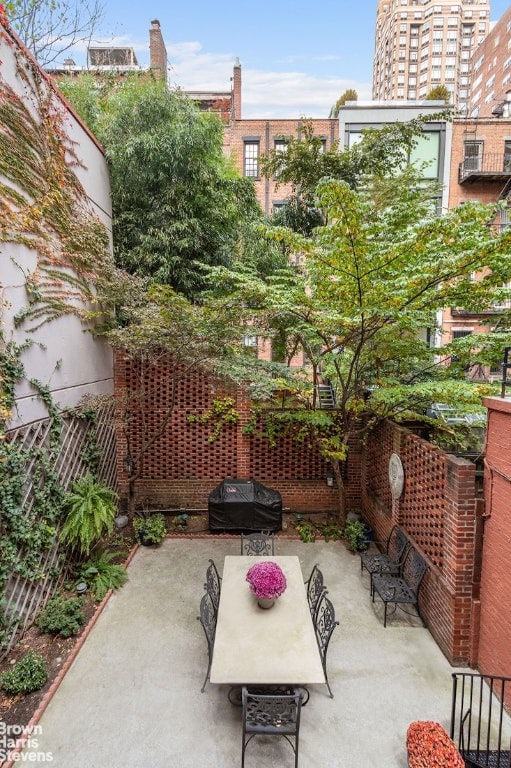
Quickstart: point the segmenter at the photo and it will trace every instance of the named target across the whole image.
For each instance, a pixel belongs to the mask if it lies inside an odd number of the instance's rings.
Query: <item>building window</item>
[[[247,348],[257,349],[258,343],[258,337],[256,336],[248,335],[244,335],[242,341],[243,339],[243,345],[246,349]]]
[[[511,140],[505,140],[504,145],[504,171],[511,172]],[[505,209],[506,213],[507,215],[507,209]]]
[[[284,153],[287,151],[288,145],[287,141],[283,138],[279,138],[274,140],[274,148],[275,152],[279,152]]]
[[[463,164],[464,170],[481,170],[484,145],[483,141],[468,140],[464,142],[464,157]]]
[[[259,154],[260,144],[259,140],[244,140],[244,175],[248,177],[259,178]]]

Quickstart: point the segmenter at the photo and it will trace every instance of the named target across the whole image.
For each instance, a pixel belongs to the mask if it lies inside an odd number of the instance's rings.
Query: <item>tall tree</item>
[[[8,0],[4,4],[7,16],[12,26],[38,61],[41,66],[46,67],[62,57],[65,52],[81,43],[90,41],[104,16],[104,5],[98,0],[84,0],[77,2],[70,0],[52,0],[48,2],[40,2],[40,0]]]
[[[437,311],[445,306],[464,307],[473,311],[487,310],[511,277],[511,231],[497,233],[492,227],[495,208],[474,203],[463,205],[442,217],[432,215],[427,191],[412,183],[409,173],[389,179],[393,197],[380,193],[381,179],[362,192],[353,191],[346,182],[326,180],[318,185],[318,204],[327,221],[309,239],[280,228],[274,235],[305,256],[301,270],[291,269],[265,281],[239,276],[235,296],[232,291],[236,279],[231,275],[229,302],[237,303],[261,332],[285,339],[288,352],[302,349],[307,363],[301,368],[290,369],[288,391],[303,392],[293,408],[282,409],[271,398],[265,407],[266,416],[272,420],[272,434],[279,427],[307,443],[313,440],[332,464],[338,488],[341,524],[346,512],[342,469],[351,439],[363,436],[380,419],[424,418],[425,406],[434,401],[479,406],[483,387],[471,383],[456,369],[445,364],[452,353],[466,360],[482,352],[495,355],[511,338],[508,333],[476,334],[439,351],[430,345],[425,330],[435,329]],[[315,397],[314,382],[327,378],[335,390],[336,408],[324,411]],[[475,271],[482,275],[478,282],[471,279]]]
[[[77,105],[104,146],[111,171],[114,249],[116,263],[133,274],[150,277],[155,283],[168,284],[192,299],[203,288],[203,279],[200,264],[228,264],[250,249],[249,223],[254,225],[262,216],[252,180],[241,177],[223,153],[222,123],[216,115],[200,112],[192,101],[180,91],[171,91],[160,80],[133,78],[122,84],[110,81],[102,84],[94,77],[89,83],[65,84],[62,88],[73,104],[76,95]]]

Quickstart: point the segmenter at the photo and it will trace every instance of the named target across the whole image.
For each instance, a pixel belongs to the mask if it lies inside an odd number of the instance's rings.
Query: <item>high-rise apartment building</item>
[[[384,0],[378,0],[373,69],[373,98],[380,101],[423,100],[434,87],[444,84],[451,95],[450,101],[463,113],[467,111],[470,82],[472,53],[488,34],[490,21],[490,0]]]

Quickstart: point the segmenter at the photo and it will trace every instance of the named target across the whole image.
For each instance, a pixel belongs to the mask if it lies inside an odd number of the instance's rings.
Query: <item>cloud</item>
[[[247,118],[266,118],[270,119],[285,118],[297,119],[301,117],[327,118],[331,108],[342,93],[349,88],[356,90],[361,101],[371,99],[371,83],[330,76],[323,77],[302,71],[305,58],[293,57],[285,62],[293,69],[286,71],[273,71],[242,65],[242,117]],[[232,85],[231,80],[236,57],[233,52],[213,53],[205,51],[200,41],[185,41],[166,45],[169,65],[169,85],[185,90],[230,92]],[[135,50],[139,64],[143,66],[149,66],[149,50],[147,40],[137,40],[125,35],[98,38],[92,45],[132,46]],[[85,57],[85,44],[74,49],[77,60]],[[328,61],[338,58],[334,56],[322,56],[315,60]]]
[[[308,74],[298,70],[285,72],[269,71],[242,66],[242,117],[247,118],[298,118],[302,116],[317,118],[328,117],[331,108],[342,93],[349,88],[355,89],[360,99],[369,99],[371,95],[371,84],[358,82],[349,79],[328,77],[324,78]],[[236,57],[232,53],[220,54],[205,53],[199,42],[189,42],[176,45],[168,45],[167,49],[170,66],[170,82],[184,90],[205,90],[230,91],[232,72]]]

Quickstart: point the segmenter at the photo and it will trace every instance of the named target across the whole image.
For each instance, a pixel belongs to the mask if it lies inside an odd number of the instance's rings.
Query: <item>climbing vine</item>
[[[193,423],[204,424],[211,423],[213,427],[212,431],[208,438],[208,442],[214,442],[226,425],[237,424],[239,420],[239,414],[236,408],[234,399],[229,396],[224,398],[214,398],[211,408],[200,416],[192,414],[188,416],[188,422]]]
[[[0,207],[0,242],[25,246],[37,255],[36,267],[30,272],[17,265],[24,274],[28,303],[15,317],[16,325],[29,320],[34,327],[60,316],[71,313],[83,317],[95,299],[94,283],[111,264],[107,230],[95,214],[86,193],[75,172],[81,164],[76,153],[74,144],[66,133],[62,105],[36,66],[22,54],[18,52],[17,71],[32,99],[18,95],[0,74]],[[6,32],[0,26],[0,34],[8,41]]]
[[[0,333],[0,553],[0,647],[8,641],[10,627],[18,618],[7,611],[6,588],[9,578],[18,576],[32,583],[57,577],[65,555],[61,552],[51,566],[44,566],[44,554],[55,545],[65,494],[55,467],[55,458],[59,451],[63,422],[63,416],[53,400],[49,388],[34,379],[29,380],[47,409],[50,424],[48,445],[39,445],[23,448],[6,438],[5,428],[13,407],[15,383],[25,377],[21,356],[29,343],[19,345],[13,342],[6,343]],[[96,415],[92,409],[86,408],[73,414],[93,426],[87,430],[81,459],[88,468],[96,469],[100,453],[94,427]],[[30,496],[27,502],[27,487],[30,487]]]
[[[0,275],[6,273],[1,264],[9,257],[22,276],[27,298],[26,305],[14,315],[14,326],[22,326],[29,332],[59,317],[74,314],[85,323],[102,309],[97,300],[97,287],[110,273],[112,262],[107,229],[98,217],[77,173],[82,166],[66,124],[67,111],[42,71],[12,42],[7,25],[0,24],[0,40],[10,46],[16,59],[17,92],[5,79],[3,65],[0,60]],[[21,356],[34,341],[8,342],[0,329],[0,646],[6,642],[9,630],[18,622],[7,597],[6,587],[10,577],[20,577],[33,584],[56,576],[62,566],[63,553],[53,557],[65,493],[54,464],[61,448],[63,416],[53,399],[49,386],[26,376]],[[47,409],[49,430],[44,443],[25,447],[22,442],[11,441],[5,432],[14,407],[16,383],[26,379]],[[95,440],[95,429],[86,430],[81,460],[88,468],[97,468],[100,452]],[[78,415],[91,423],[92,416],[88,408]],[[22,255],[25,248],[30,253],[31,267]],[[44,564],[51,549],[50,566]],[[0,21],[5,22],[0,4]]]

